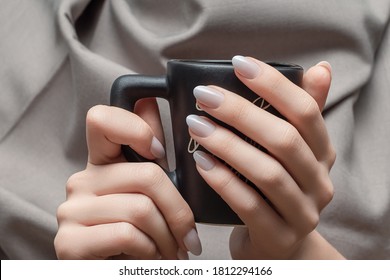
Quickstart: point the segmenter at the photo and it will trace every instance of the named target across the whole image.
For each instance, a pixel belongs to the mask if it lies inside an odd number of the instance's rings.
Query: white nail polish
[[[211,156],[202,151],[197,151],[193,153],[193,157],[198,166],[204,170],[208,171],[212,169],[215,165],[215,163]]]
[[[193,93],[196,99],[208,107],[214,109],[219,107],[222,103],[224,99],[224,95],[219,91],[213,88],[206,86],[198,86],[194,88]]]
[[[157,158],[164,158],[165,156],[165,151],[163,146],[159,140],[155,137],[153,137],[150,148],[150,152]]]
[[[186,117],[186,122],[189,127],[193,133],[201,137],[207,137],[211,135],[214,131],[216,128],[212,123],[201,117],[196,115],[190,115]]]
[[[232,58],[232,63],[236,71],[245,78],[248,79],[253,79],[259,75],[260,71],[260,66],[252,60],[248,58],[243,56],[237,55]]]
[[[189,251],[193,254],[196,255],[200,255],[202,251],[202,247],[201,244],[197,231],[194,229],[192,229],[184,238],[183,240],[184,244],[188,250]]]
[[[330,63],[326,61],[322,61],[318,63],[317,66],[321,66],[326,68],[329,72],[332,72],[332,68]]]

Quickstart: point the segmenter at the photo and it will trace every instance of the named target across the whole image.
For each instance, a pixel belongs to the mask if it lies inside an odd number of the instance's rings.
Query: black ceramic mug
[[[193,95],[193,89],[199,85],[216,85],[236,93],[244,97],[265,110],[282,117],[277,111],[264,100],[245,86],[235,75],[231,61],[207,60],[170,60],[167,64],[167,74],[163,76],[125,75],[116,79],[112,86],[111,93],[111,105],[123,108],[130,111],[134,111],[134,107],[137,100],[150,97],[159,97],[168,100],[170,108],[176,165],[175,171],[166,171],[169,177],[192,209],[196,222],[204,223],[233,225],[242,224],[241,220],[221,198],[203,179],[196,170],[195,162],[192,155],[197,150],[203,149],[189,136],[186,118],[189,114],[205,115],[221,125],[230,129],[247,141],[254,145],[255,143],[233,128],[213,118],[200,110]],[[302,81],[303,69],[297,65],[274,63],[269,63],[294,83],[300,86]],[[127,146],[123,146],[123,152],[128,161],[147,161],[132,150]],[[244,177],[238,174],[241,178],[251,185]]]

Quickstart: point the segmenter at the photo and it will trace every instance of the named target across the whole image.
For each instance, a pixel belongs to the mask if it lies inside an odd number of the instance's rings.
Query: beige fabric
[[[227,0],[168,0],[164,1],[146,0],[79,1],[73,0],[44,1],[46,0],[0,1],[0,83],[2,91],[0,97],[0,257],[15,259],[44,259],[55,258],[53,242],[57,227],[55,213],[58,206],[65,198],[65,182],[71,174],[84,168],[87,154],[85,143],[85,113],[94,104],[108,104],[110,86],[117,76],[127,73],[163,74],[167,58],[199,58],[230,59],[234,54],[251,55],[266,61],[278,61],[298,63],[306,68],[324,59],[332,63],[334,79],[325,114],[330,133],[338,154],[332,175],[336,191],[334,200],[323,214],[319,229],[346,257],[358,259],[390,259],[390,150],[389,146],[390,128],[390,47],[389,36],[390,0],[303,1]],[[198,225],[205,252],[199,258],[229,258],[228,239],[230,228]]]

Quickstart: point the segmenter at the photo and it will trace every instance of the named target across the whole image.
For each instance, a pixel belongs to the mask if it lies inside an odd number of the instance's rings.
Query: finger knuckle
[[[247,120],[251,112],[250,103],[246,101],[245,101],[236,106],[235,105],[232,109],[231,114],[232,125],[235,126],[239,125]]]
[[[79,172],[78,172],[71,175],[68,179],[65,186],[67,196],[70,196],[80,190],[81,186],[83,186],[85,182],[85,178],[84,173],[83,171]]]
[[[227,172],[225,176],[221,176],[217,179],[213,185],[213,187],[217,193],[221,195],[223,197],[229,188],[237,183],[238,177],[232,172]]]
[[[164,172],[161,167],[156,164],[151,162],[146,162],[148,163],[139,164],[138,167],[138,176],[140,176],[143,180],[144,186],[151,189],[156,188],[163,183],[163,182],[166,178],[166,174]]]
[[[62,226],[60,226],[58,231],[54,239],[54,248],[58,259],[82,259],[81,255],[75,252],[75,248],[71,245],[75,243],[71,241],[73,236],[68,229]]]
[[[143,195],[138,198],[137,203],[137,207],[134,208],[134,205],[129,203],[128,208],[130,209],[129,213],[133,216],[135,220],[142,222],[149,218],[156,213],[156,208],[152,199],[144,195]]]
[[[276,163],[269,163],[267,167],[262,171],[264,172],[259,173],[257,178],[256,179],[257,182],[259,182],[259,185],[262,185],[266,187],[280,187],[284,184],[283,180],[284,174],[282,169],[280,165]]]
[[[273,72],[276,74],[268,75],[269,79],[269,87],[272,93],[273,92],[279,92],[281,87],[282,87],[283,83],[285,79],[284,76],[279,73]]]
[[[330,170],[331,167],[332,168],[336,160],[337,156],[335,148],[332,146],[330,147],[329,148],[327,164]]]
[[[116,242],[116,246],[124,248],[131,248],[142,246],[142,254],[143,258],[152,258],[156,253],[156,248],[153,244],[153,242],[145,242],[142,235],[136,227],[132,224],[124,222],[120,222],[115,224],[113,228],[113,237]],[[128,249],[124,249],[125,252]]]
[[[215,144],[218,145],[218,149],[220,154],[227,158],[231,155],[240,140],[239,139],[235,134],[228,132],[225,136],[223,140],[224,141],[217,141],[219,142]]]
[[[303,109],[299,115],[298,113],[299,118],[307,123],[312,123],[316,121],[319,117],[321,115],[319,106],[318,105],[314,98],[311,97],[307,95],[306,94],[303,103]]]
[[[60,223],[69,219],[70,214],[71,210],[69,208],[71,207],[67,206],[70,204],[66,201],[58,206],[56,213],[57,221]]]
[[[332,184],[329,184],[329,187],[325,188],[324,192],[323,190],[323,196],[322,194],[323,200],[323,207],[324,207],[330,203],[333,199],[334,195],[334,188]]]
[[[124,222],[119,222],[114,225],[114,226],[112,230],[112,234],[119,246],[125,246],[129,244],[137,243],[139,238],[136,230],[134,225]]]
[[[282,130],[283,132],[282,136],[278,142],[276,142],[276,148],[282,152],[289,153],[293,152],[294,151],[299,152],[302,148],[303,142],[297,129],[293,126],[289,124],[288,124],[284,126]]]
[[[57,233],[57,234],[54,239],[54,246],[56,253],[58,259],[65,259],[67,254],[67,250],[68,246],[64,246],[63,237],[61,232],[60,229],[59,230]]]
[[[188,225],[193,223],[194,219],[193,214],[190,208],[185,206],[181,207],[182,208],[177,209],[175,213],[174,213],[168,217],[167,216],[167,221],[170,226],[171,230],[175,231],[177,229],[183,227],[183,225]]]
[[[305,222],[304,233],[302,233],[306,235],[308,233],[312,232],[318,226],[319,222],[319,212],[314,210],[315,211],[310,211],[310,212],[306,214]]]
[[[330,203],[334,196],[334,189],[333,184],[330,179],[329,176],[325,176],[322,180],[320,191],[320,195],[318,205],[319,203],[319,208],[322,209],[327,205]]]
[[[247,217],[253,217],[258,216],[258,214],[261,209],[261,205],[257,196],[246,200],[245,203],[242,204],[242,208],[240,212],[241,213]]]

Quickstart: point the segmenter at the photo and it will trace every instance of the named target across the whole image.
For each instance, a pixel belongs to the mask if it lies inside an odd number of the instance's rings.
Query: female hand
[[[237,56],[233,60],[237,77],[252,90],[267,101],[284,116],[286,120],[277,117],[258,107],[240,96],[221,88],[213,86],[201,86],[194,89],[194,94],[200,107],[210,115],[232,126],[254,141],[267,149],[269,153],[265,153],[249,144],[233,133],[206,118],[192,115],[187,118],[191,137],[210,152],[224,161],[255,184],[268,200],[263,199],[256,191],[239,178],[225,165],[208,154],[197,151],[194,155],[199,173],[207,182],[231,207],[239,216],[247,227],[236,227],[231,235],[230,244],[232,258],[255,259],[322,258],[341,257],[315,230],[319,220],[320,211],[329,203],[333,195],[333,187],[329,176],[329,172],[335,160],[335,153],[330,141],[321,112],[325,102],[330,85],[331,75],[329,64],[323,63],[313,67],[304,75],[303,88],[296,86],[274,68],[253,58]],[[329,250],[319,252],[319,248]]]
[[[87,140],[89,152],[88,164],[85,170],[71,176],[67,183],[67,200],[59,207],[57,215],[59,227],[55,240],[55,248],[59,259],[95,259],[118,258],[153,259],[186,259],[188,250],[195,254],[200,254],[201,246],[196,230],[192,212],[162,169],[156,163],[136,163],[126,162],[121,153],[121,144],[129,145],[142,156],[151,159],[164,157],[164,149],[158,138],[163,139],[156,104],[149,99],[137,104],[138,113],[143,119],[137,115],[115,107],[101,106],[93,107],[88,113],[86,122],[87,128]]]

